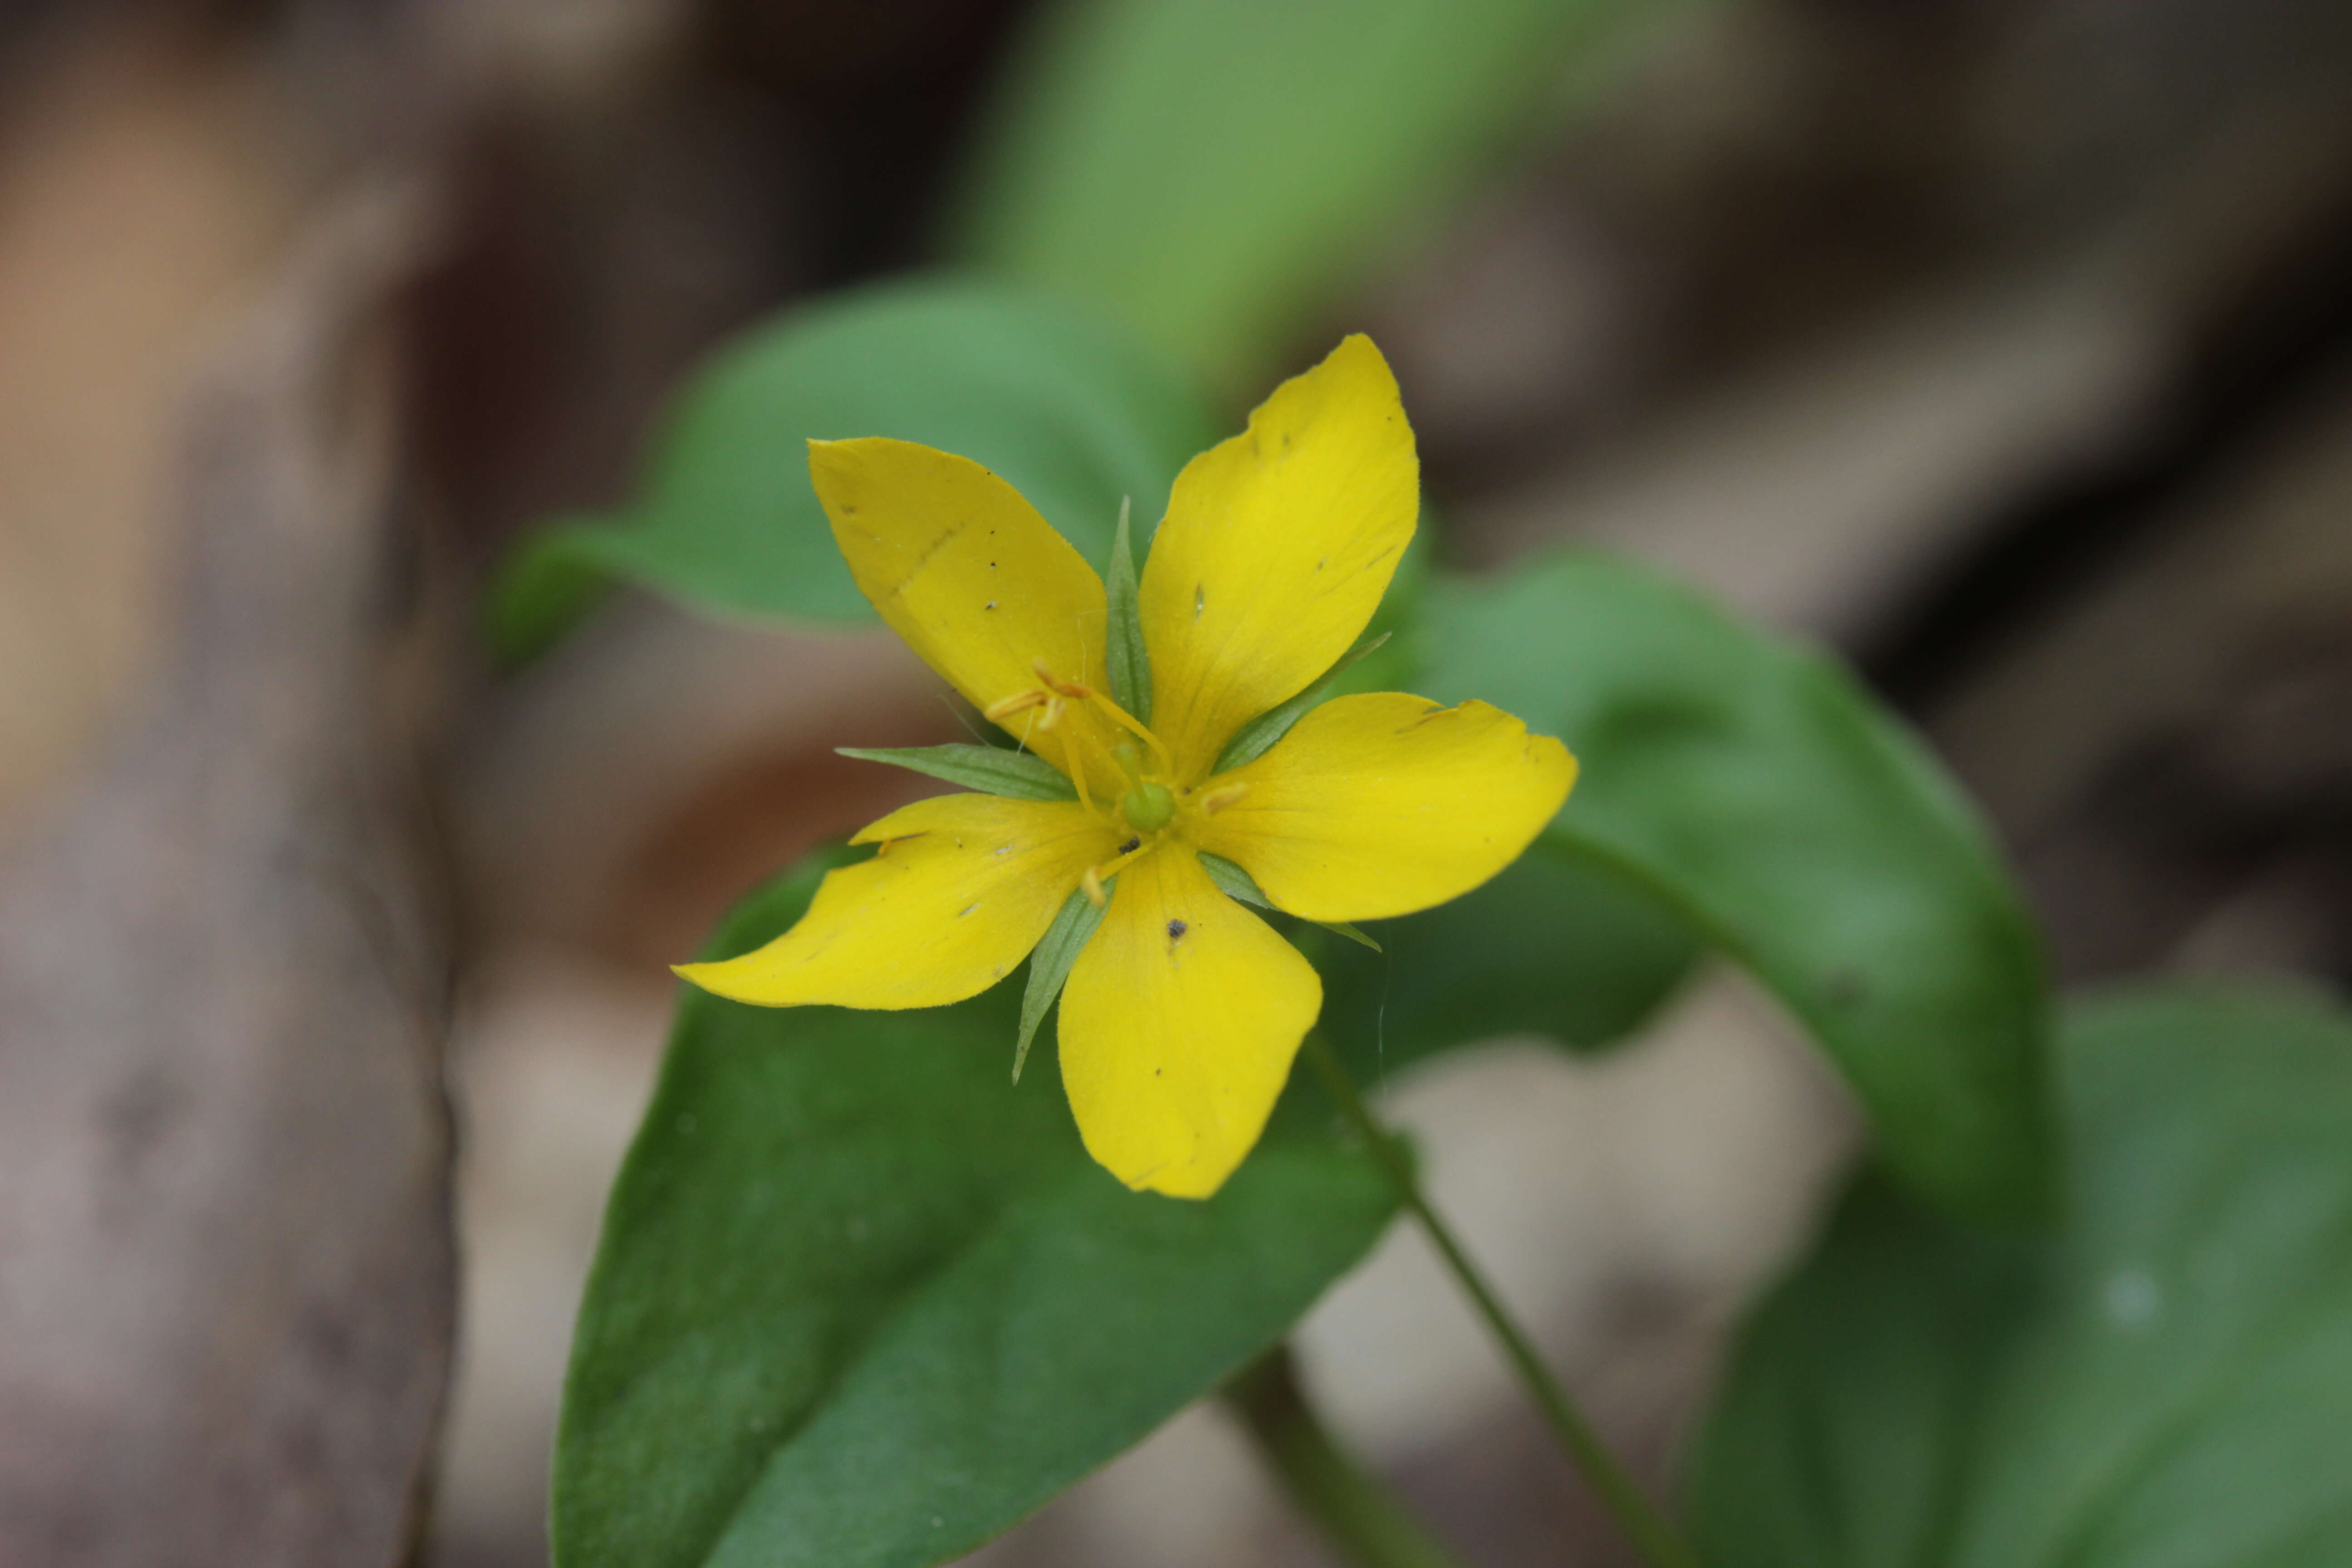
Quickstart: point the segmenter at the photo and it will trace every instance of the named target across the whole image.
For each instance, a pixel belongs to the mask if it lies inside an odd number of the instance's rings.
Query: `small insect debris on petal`
[[[1172,919],[1167,922],[1166,930],[1169,939],[1172,942],[1182,939],[1189,928],[1185,922],[1180,919]]]

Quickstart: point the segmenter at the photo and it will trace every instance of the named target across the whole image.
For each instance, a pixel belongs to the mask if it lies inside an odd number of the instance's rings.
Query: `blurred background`
[[[1475,569],[1575,540],[1648,557],[1764,623],[1837,647],[1950,763],[2017,862],[2068,984],[2181,967],[2352,979],[2352,11],[2329,0],[1512,0],[1213,5],[1188,34],[1180,0],[15,0],[0,16],[0,1562],[538,1564],[554,1405],[598,1211],[662,1049],[675,963],[741,891],[904,795],[830,746],[953,739],[936,685],[887,635],[723,626],[624,591],[533,666],[501,673],[478,635],[478,597],[501,550],[548,519],[617,509],[667,392],[728,333],[822,290],[930,264],[972,265],[1080,296],[1188,363],[1233,417],[1349,330],[1370,331],[1400,373],[1449,560]],[[1639,1041],[1591,1060],[1506,1040],[1385,1089],[1425,1145],[1433,1188],[1617,1440],[1662,1478],[1733,1312],[1800,1243],[1856,1136],[1841,1092],[1754,992],[1710,975]],[[1337,1420],[1471,1560],[1494,1567],[1622,1561],[1414,1239],[1399,1234],[1309,1320],[1300,1353]],[[1002,1565],[1322,1563],[1217,1411],[1198,1408],[980,1556]],[[1178,178],[1183,155],[1286,169],[1289,184]]]

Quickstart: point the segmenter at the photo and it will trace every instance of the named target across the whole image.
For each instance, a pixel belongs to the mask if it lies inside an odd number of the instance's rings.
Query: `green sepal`
[[[1102,921],[1116,877],[1104,883],[1105,902],[1097,907],[1081,888],[1071,893],[1031,955],[1027,983],[1023,1000],[1012,1079],[1018,1084],[1035,1031],[1058,995],[1077,956]]]
[[[1138,723],[1150,726],[1153,698],[1150,668],[1139,619],[1138,574],[1130,544],[1131,498],[1122,498],[1107,579],[1106,668],[1112,697]]]
[[[1388,641],[1391,634],[1385,632],[1357,644],[1309,687],[1287,701],[1245,723],[1224,746],[1212,773],[1220,773],[1255,761],[1281,739],[1308,710],[1318,705],[1333,681],[1350,666]]]
[[[1230,897],[1261,909],[1276,910],[1243,867],[1226,858],[1204,852],[1197,852],[1197,858],[1213,881]],[[1380,943],[1349,922],[1307,921],[1377,952],[1382,951]]]
[[[1011,798],[1044,801],[1076,801],[1076,786],[1062,773],[1032,753],[972,743],[953,743],[923,748],[869,749],[864,748],[835,748],[837,754],[898,766],[983,793]]]

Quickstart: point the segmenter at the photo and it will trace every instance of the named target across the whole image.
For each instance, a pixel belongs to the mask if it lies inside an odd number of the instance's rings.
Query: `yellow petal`
[[[1104,677],[1105,590],[1095,570],[1011,485],[975,462],[909,441],[869,437],[808,444],[812,481],[856,582],[887,626],[980,710],[1039,686],[1038,659],[1062,679],[1098,685]],[[1006,720],[1006,728],[1067,773],[1067,728],[1037,729],[1042,710],[1032,709]],[[1061,724],[1095,737],[1099,789],[1114,788],[1119,777],[1102,752],[1116,741],[1100,717],[1082,709],[1066,711]]]
[[[1105,919],[1074,966],[1059,1008],[1059,1048],[1062,1078],[1088,1152],[1127,1185],[1184,1198],[1213,1194],[1256,1142],[1321,1001],[1320,980],[1302,956],[1263,921],[1214,887],[1190,850],[1171,843],[1119,873]]]
[[[825,1004],[878,1010],[941,1005],[974,995],[1010,972],[1035,945],[1087,867],[1109,857],[1115,845],[1110,829],[1073,804],[961,794],[920,800],[867,826],[853,842],[884,844],[877,858],[828,873],[803,919],[772,942],[730,961],[678,966],[679,975],[723,997],[765,1005]]]
[[[1312,710],[1265,755],[1215,780],[1214,789],[1247,786],[1235,803],[1198,821],[1192,833],[1200,848],[1242,864],[1276,907],[1311,920],[1348,921],[1399,916],[1451,900],[1487,880],[1515,859],[1559,809],[1575,780],[1576,762],[1559,740],[1529,734],[1520,720],[1474,700],[1450,709],[1417,696],[1381,693],[1337,698]]]
[[[1392,374],[1369,338],[1349,336],[1319,366],[1285,384],[1253,414],[1246,431],[1192,459],[1175,482],[1167,516],[1154,538],[1140,586],[1140,611],[1154,675],[1154,723],[1188,779],[1198,779],[1240,724],[1297,694],[1332,665],[1356,640],[1376,608],[1413,532],[1418,503],[1418,460]]]

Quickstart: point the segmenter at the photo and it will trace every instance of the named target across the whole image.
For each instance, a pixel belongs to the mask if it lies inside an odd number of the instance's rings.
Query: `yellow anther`
[[[1055,675],[1041,658],[1033,661],[1033,668],[1046,688],[1065,697],[1083,701],[1095,694],[1091,689],[1079,682],[1065,679]]]
[[[1031,689],[998,700],[983,710],[983,717],[992,722],[998,722],[1020,711],[1046,703],[1049,700],[1047,693],[1040,689]]]
[[[1248,793],[1250,785],[1244,782],[1217,788],[1205,795],[1198,803],[1203,813],[1213,814],[1235,804]]]
[[[1097,868],[1090,867],[1082,874],[1081,883],[1082,889],[1092,906],[1099,910],[1105,906],[1107,900]]]

